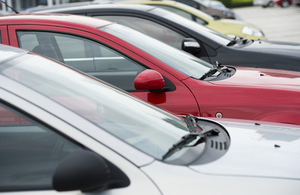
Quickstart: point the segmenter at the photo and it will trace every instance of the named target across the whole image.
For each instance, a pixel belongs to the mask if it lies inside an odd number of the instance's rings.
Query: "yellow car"
[[[131,1],[129,2],[121,2],[121,3],[144,4],[156,6],[180,15],[185,18],[189,19],[206,26],[207,27],[232,37],[236,36],[255,40],[259,39],[264,41],[266,38],[263,32],[258,28],[253,25],[243,21],[237,20],[224,19],[216,20],[214,18],[207,14],[190,6],[174,1]]]

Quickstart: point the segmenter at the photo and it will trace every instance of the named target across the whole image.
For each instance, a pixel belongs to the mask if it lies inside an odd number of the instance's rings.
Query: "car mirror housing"
[[[182,42],[181,49],[182,47],[182,50],[192,54],[195,55],[199,53],[200,53],[201,49],[201,47],[199,43],[194,39],[192,38],[184,38]]]
[[[110,174],[109,176],[110,171],[107,164],[103,158],[99,156],[92,152],[82,150],[84,151],[77,151],[73,152],[64,158],[62,162],[60,162],[56,169],[52,178],[53,186],[55,190],[60,191],[65,191],[80,190],[84,192],[87,192],[95,190],[103,190],[107,188],[110,181]]]
[[[137,76],[134,81],[134,85],[136,90],[150,90],[150,91],[154,90],[158,90],[162,89],[165,85],[165,81],[162,75],[158,72],[154,70],[148,69],[145,70],[139,74]]]

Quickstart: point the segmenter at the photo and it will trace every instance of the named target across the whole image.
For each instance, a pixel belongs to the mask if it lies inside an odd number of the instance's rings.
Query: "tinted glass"
[[[33,32],[25,31],[27,32],[17,31],[20,47],[59,61],[79,70],[87,73],[127,91],[135,91],[134,84],[134,80],[138,73],[145,69],[145,68],[117,52],[101,44],[84,38],[66,34],[43,32]]]
[[[163,43],[146,35],[132,29],[118,24],[114,23],[101,28],[100,29],[116,36],[137,47],[153,56],[173,68],[191,77],[196,78],[200,78],[204,74],[210,69],[212,68],[212,65],[183,51],[177,49]]]
[[[169,11],[179,15],[190,20],[194,19],[192,18],[192,14],[189,13],[183,10],[181,10],[177,8],[165,5],[154,4],[153,6],[155,6]]]
[[[170,29],[163,26],[159,24],[146,19],[128,16],[95,16],[95,17],[112,21],[116,22],[125,26],[127,26],[145,34],[161,41],[176,48],[181,49],[181,47],[182,41],[185,37]]]
[[[216,42],[219,45],[217,46],[223,45],[227,45],[232,39],[229,37],[221,33],[208,28],[202,25],[196,23],[192,21],[185,18],[181,17],[176,14],[170,13],[172,12],[167,12],[164,10],[156,8],[149,11],[150,12],[153,14],[157,15],[166,19],[167,20],[177,23],[179,29],[181,27],[185,29],[186,28],[200,34],[201,36],[206,37],[212,41]]]
[[[81,147],[66,139],[52,130],[33,120],[0,103],[0,191],[14,190],[24,190],[28,189],[32,190],[37,189],[52,189],[52,175],[58,163],[68,154],[76,150],[81,150]]]
[[[210,20],[214,20],[215,19],[211,16],[193,7],[177,2],[176,1],[176,5],[180,6],[181,7],[186,10],[187,10],[191,13],[197,14],[197,16],[205,20],[206,19]]]

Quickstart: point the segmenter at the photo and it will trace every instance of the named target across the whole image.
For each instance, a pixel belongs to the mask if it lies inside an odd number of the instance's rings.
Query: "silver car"
[[[299,194],[300,188],[300,139],[300,130],[298,126],[270,123],[257,123],[250,121],[225,120],[217,122],[202,118],[196,118],[191,115],[179,117],[148,104],[116,88],[56,62],[17,48],[0,45],[0,193],[5,194],[62,194],[108,194],[112,195],[123,194],[271,194]]]

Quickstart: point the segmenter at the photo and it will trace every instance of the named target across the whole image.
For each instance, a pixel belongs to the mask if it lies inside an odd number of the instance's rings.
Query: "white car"
[[[189,115],[181,118],[135,98],[128,94],[96,79],[85,75],[79,71],[75,71],[66,66],[20,49],[0,45],[0,193],[5,194],[69,194],[103,194],[107,195],[128,194],[173,194],[264,194],[299,194],[300,190],[300,130],[299,126],[249,121],[243,123],[236,120],[225,120],[218,122]]]
[[[265,8],[268,7],[273,7],[274,5],[274,4],[273,0],[254,0],[253,2],[253,6],[254,5],[258,6],[259,5]]]

